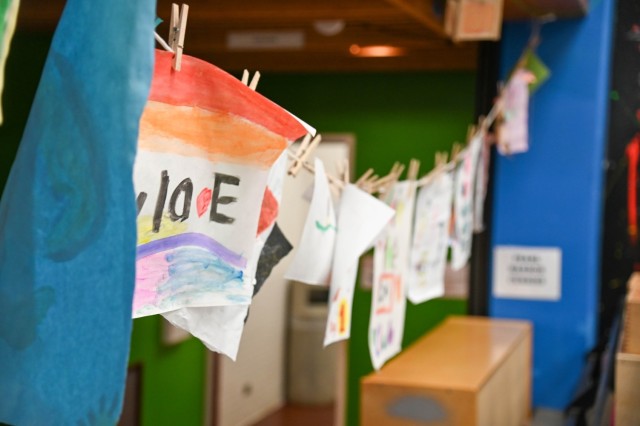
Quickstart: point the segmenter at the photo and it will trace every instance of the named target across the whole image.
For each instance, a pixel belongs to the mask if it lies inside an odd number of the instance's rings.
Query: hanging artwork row
[[[403,167],[396,165],[387,176],[377,177],[371,170],[352,183],[347,174],[332,177],[318,159],[312,164],[306,160],[320,140],[313,129],[255,91],[257,79],[240,81],[209,63],[182,54],[188,7],[175,12],[167,51],[152,51],[154,11],[151,2],[69,0],[55,35],[16,159],[0,204],[0,362],[12,368],[0,369],[0,424],[115,424],[121,412],[132,318],[158,314],[202,340],[207,347],[235,359],[252,300],[276,264],[291,251],[294,261],[285,276],[314,285],[330,286],[324,345],[350,338],[352,307],[359,257],[368,250],[374,249],[374,280],[368,344],[375,369],[401,350],[406,298],[417,304],[443,294],[443,277],[449,246],[453,268],[463,267],[469,258],[473,230],[482,228],[482,206],[486,189],[490,126],[499,116],[499,151],[510,154],[526,151],[526,85],[531,83],[531,74],[515,72],[489,115],[481,121],[464,148],[420,179],[415,166],[405,181],[399,181]],[[295,175],[301,167],[317,174],[303,236],[296,251],[277,226],[285,174]],[[18,0],[2,10],[3,60]],[[304,140],[297,153],[290,150],[291,142]]]
[[[275,264],[293,249],[276,224],[288,156],[293,160],[288,174],[295,175],[302,167],[316,174],[313,195],[301,239],[285,277],[308,284],[330,286],[329,302],[324,344],[328,345],[350,337],[353,297],[360,255],[374,248],[372,303],[368,336],[371,360],[376,370],[401,350],[407,297],[416,304],[444,295],[444,275],[449,253],[453,270],[464,268],[470,258],[473,230],[481,230],[488,164],[491,122],[498,116],[500,152],[513,153],[526,151],[527,86],[536,78],[523,68],[515,71],[492,111],[470,135],[465,147],[456,146],[449,162],[441,157],[435,170],[418,180],[418,164],[412,164],[407,181],[399,181],[404,167],[396,164],[389,174],[380,178],[369,171],[352,185],[346,175],[339,178],[327,175],[319,158],[313,165],[306,161],[321,138],[307,134],[309,127],[286,111],[256,93],[257,75],[249,85],[247,73],[240,81],[212,65],[178,52],[157,51],[150,96],[142,117],[134,176],[137,197],[138,229],[137,275],[133,304],[133,317],[159,314],[202,340],[207,347],[235,359],[252,299]],[[303,140],[296,154],[287,149],[297,139]],[[179,55],[180,71],[174,66]]]

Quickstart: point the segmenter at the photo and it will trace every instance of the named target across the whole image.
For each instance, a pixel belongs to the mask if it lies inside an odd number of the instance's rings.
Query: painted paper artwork
[[[134,317],[163,313],[185,307],[244,305],[251,303],[254,275],[246,267],[252,254],[269,170],[290,142],[305,134],[305,128],[289,113],[247,87],[230,75],[210,64],[184,55],[180,73],[171,71],[171,53],[156,51],[156,61],[150,96],[141,120],[138,150],[134,174],[138,205],[138,246]]]
[[[333,257],[337,229],[336,224],[336,217],[328,181],[322,161],[316,157],[315,162],[315,175],[313,196],[300,241],[294,258],[284,278],[311,284],[328,284]]]
[[[358,266],[359,257],[370,247],[389,221],[394,215],[394,210],[381,201],[353,185],[347,184],[342,192],[338,214],[338,231],[333,262],[330,287],[329,310],[324,341],[325,346],[338,341],[348,339],[350,335],[352,302]]]
[[[503,155],[508,155],[527,152],[529,147],[528,134],[529,85],[535,78],[532,73],[526,70],[518,69],[513,75],[504,89],[503,122],[499,125],[497,135],[497,149]]]
[[[194,336],[198,338],[211,350],[226,355],[232,360],[236,359],[249,308],[249,304],[235,305],[204,307],[192,307],[184,308],[161,314],[174,325],[188,331]],[[278,159],[268,172],[267,187],[264,192],[258,225],[257,235],[254,243],[253,250],[247,265],[247,275],[255,278],[260,257],[267,240],[275,226],[275,221],[279,212],[280,201],[282,197],[284,180],[288,163],[288,158],[285,151]]]
[[[19,149],[0,203],[0,423],[16,425],[57,425],[116,424],[121,413],[131,331],[131,303],[134,289],[136,241],[134,188],[131,180],[140,118],[147,98],[153,67],[153,48],[150,35],[154,29],[155,3],[150,1],[115,0],[107,2],[88,0],[68,0],[53,39]]]
[[[470,257],[472,244],[474,212],[473,208],[476,170],[477,166],[480,147],[482,141],[480,137],[474,137],[469,143],[467,148],[461,153],[462,159],[454,171],[454,196],[453,207],[454,219],[453,234],[451,240],[452,255],[451,264],[453,270],[463,269]]]
[[[451,215],[453,191],[453,179],[450,173],[440,173],[431,183],[419,189],[416,201],[414,230],[410,260],[408,292],[408,299],[415,304],[421,303],[444,295],[445,287],[444,279],[449,243],[449,234]]]
[[[412,181],[397,182],[382,199],[396,212],[394,217],[388,224],[380,237],[375,243],[373,268],[374,272],[371,313],[368,334],[369,350],[373,366],[377,371],[389,359],[400,352],[404,330],[404,325],[406,305],[406,284],[409,267],[409,258],[412,230],[416,183]]]
[[[15,29],[19,5],[19,0],[2,0],[0,3],[0,100],[2,97],[4,82],[5,65],[9,53],[11,40]],[[0,101],[0,124],[2,124],[3,120],[2,106]]]

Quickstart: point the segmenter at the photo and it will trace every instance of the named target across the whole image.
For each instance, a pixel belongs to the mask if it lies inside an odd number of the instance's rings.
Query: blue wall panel
[[[558,21],[543,26],[538,54],[552,71],[551,79],[532,97],[530,113],[530,149],[528,153],[497,159],[494,180],[492,246],[510,245],[559,247],[562,251],[562,297],[558,302],[532,301],[490,298],[490,312],[492,317],[525,318],[534,323],[533,405],[560,409],[570,402],[583,366],[585,354],[593,347],[597,331],[603,183],[603,164],[607,118],[607,104],[613,11],[613,0],[592,1],[590,14],[582,19]],[[503,74],[516,62],[529,37],[530,24],[516,23],[504,26],[502,53]]]

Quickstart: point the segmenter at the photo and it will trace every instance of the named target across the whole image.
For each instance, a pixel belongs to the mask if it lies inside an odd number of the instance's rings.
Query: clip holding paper
[[[179,9],[177,4],[173,3],[172,6],[171,15],[169,23],[170,28],[168,41],[170,46],[174,53],[172,68],[177,71],[180,71],[181,67],[181,62],[184,44],[189,6],[183,3]]]
[[[249,83],[249,78],[250,74],[248,70],[244,68],[241,80],[242,84],[249,87],[251,90],[255,91],[257,88],[258,83],[261,75],[259,71],[256,71],[253,77]]]
[[[349,183],[350,183],[350,179],[349,162],[346,158],[343,158],[338,164],[339,175],[345,185]]]
[[[320,142],[322,137],[318,133],[311,141],[311,135],[307,134],[303,139],[300,146],[294,155],[294,161],[287,173],[292,176],[296,176],[301,167],[303,167],[306,160]]]
[[[407,180],[414,181],[416,181],[418,177],[420,166],[420,161],[416,159],[411,159],[409,164],[409,168],[407,174]]]

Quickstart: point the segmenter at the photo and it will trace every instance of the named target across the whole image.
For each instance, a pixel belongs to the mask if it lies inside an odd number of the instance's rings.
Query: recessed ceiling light
[[[317,20],[313,21],[313,28],[320,34],[326,36],[334,36],[338,34],[343,31],[346,25],[345,21],[340,19],[333,20]]]
[[[353,56],[366,57],[387,57],[402,56],[407,53],[405,48],[398,47],[396,46],[382,45],[360,46],[356,44],[350,45],[349,51]]]

